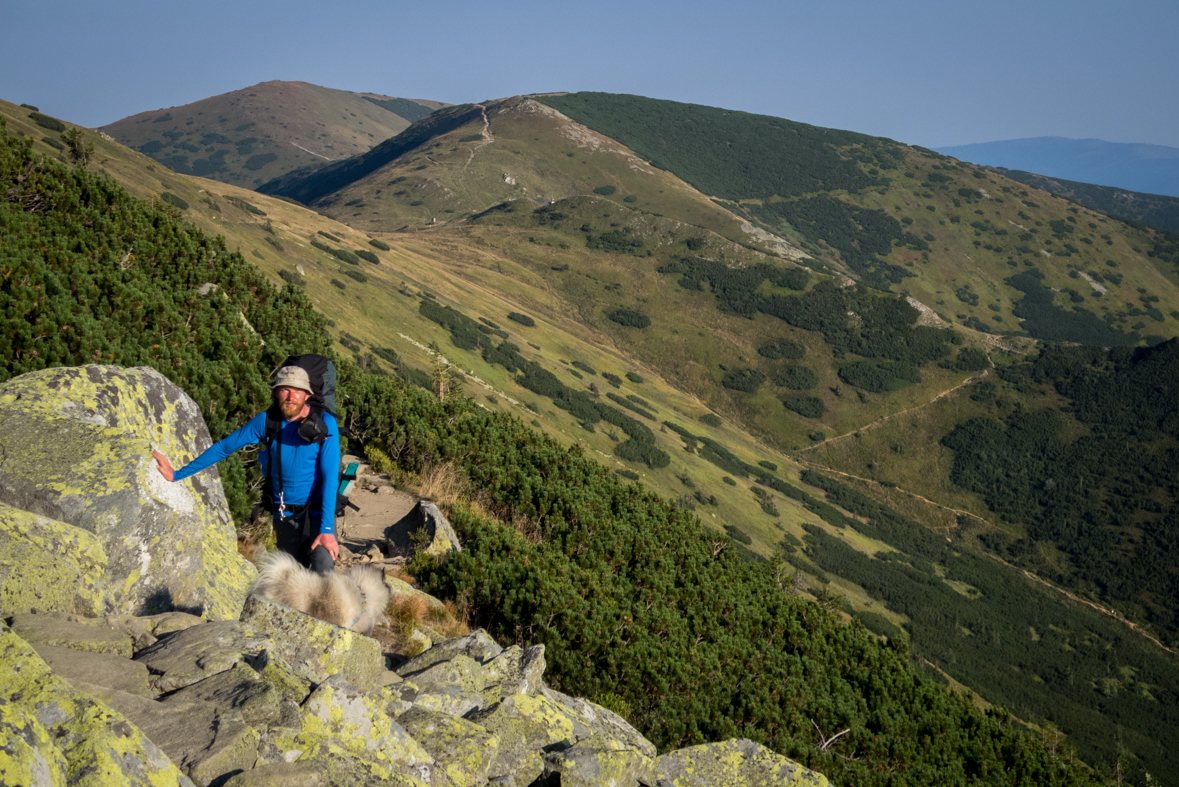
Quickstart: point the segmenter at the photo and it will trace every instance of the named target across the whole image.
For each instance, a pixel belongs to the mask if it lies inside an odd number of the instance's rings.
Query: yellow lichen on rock
[[[105,594],[106,554],[99,540],[89,532],[65,523],[16,509],[0,503],[0,609],[11,614],[57,612],[90,616],[103,615]]]
[[[47,369],[17,377],[0,386],[0,454],[6,458],[0,470],[0,502],[24,511],[35,511],[92,533],[103,547],[107,558],[106,575],[110,611],[143,614],[178,606],[199,610],[212,619],[235,619],[255,571],[237,552],[235,532],[215,469],[178,483],[167,483],[156,470],[151,455],[153,449],[163,450],[179,467],[212,443],[198,408],[184,392],[153,369],[91,366]]]
[[[97,700],[76,690],[52,671],[30,646],[4,625],[0,623],[0,675],[6,676],[0,683],[0,707],[10,710],[0,725],[13,724],[30,734],[21,736],[30,749],[13,746],[13,755],[8,754],[8,747],[0,748],[0,767],[18,769],[29,763],[39,768],[41,757],[45,758],[51,779],[58,762],[65,762],[65,782],[74,787],[104,787],[117,784],[132,787],[191,787],[192,783],[166,756],[123,716]],[[41,750],[36,728],[20,720],[34,718],[52,741],[52,751]]]

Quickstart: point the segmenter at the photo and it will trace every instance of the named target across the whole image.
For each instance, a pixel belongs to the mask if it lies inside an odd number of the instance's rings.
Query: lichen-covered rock
[[[106,653],[130,659],[133,652],[131,636],[103,624],[101,619],[90,618],[84,619],[62,617],[54,615],[22,614],[13,616],[11,623],[12,631],[31,644],[38,643],[92,653]]]
[[[248,626],[229,621],[220,621],[192,627],[175,633],[138,653],[134,659],[143,664],[156,676],[152,684],[158,693],[174,691],[230,669],[242,660],[258,658],[262,653],[275,649],[275,644]]]
[[[482,692],[489,704],[516,694],[534,694],[541,688],[543,675],[546,665],[543,645],[535,645],[525,650],[513,645],[483,665],[485,688]]]
[[[441,558],[450,552],[463,551],[457,535],[448,521],[435,504],[427,499],[422,501],[388,529],[386,552],[391,555],[409,555],[413,550],[414,534],[420,531],[424,531],[430,542],[420,551]]]
[[[453,687],[475,695],[484,689],[484,674],[480,664],[468,656],[460,654],[447,661],[441,662],[413,675],[412,681],[418,688],[418,692],[429,692],[437,689]]]
[[[439,663],[450,660],[459,655],[466,655],[481,664],[490,660],[502,653],[504,649],[495,642],[482,628],[468,635],[450,639],[437,643],[424,652],[401,665],[396,671],[403,677],[410,677]]]
[[[176,631],[180,631],[207,622],[202,618],[182,612],[168,612],[150,616],[113,615],[102,617],[102,623],[111,628],[124,633],[132,639],[133,650],[137,652],[155,643],[157,638]]]
[[[243,607],[241,619],[259,632],[272,638],[276,652],[296,674],[314,683],[321,683],[334,675],[340,675],[363,693],[379,688],[384,665],[384,657],[376,640],[310,616],[281,604],[251,596]]]
[[[224,787],[329,787],[329,778],[327,769],[320,764],[310,761],[301,761],[293,763],[277,763],[260,765],[251,770],[235,775],[225,782]]]
[[[178,483],[167,483],[155,468],[151,450],[158,447],[179,467],[211,445],[210,435],[193,400],[161,374],[149,368],[124,369],[113,365],[47,369],[19,376],[0,385],[0,454],[6,458],[0,468],[0,503],[72,525],[93,533],[105,551],[107,598],[114,612],[146,614],[178,607],[202,611],[211,619],[236,619],[255,571],[237,552],[234,528],[215,468]]]
[[[304,759],[323,762],[331,768],[331,761],[339,762],[341,756],[348,762],[361,767],[372,776],[383,780],[401,776],[429,784],[434,760],[400,725],[385,714],[379,698],[361,693],[340,676],[332,676],[314,690],[302,708],[301,727],[297,730],[272,736],[269,741],[278,756],[288,762]]]
[[[152,695],[149,672],[145,666],[129,659],[102,653],[91,653],[37,643],[30,643],[55,673],[77,687],[79,681],[150,698]]]
[[[88,684],[78,684],[80,688],[120,712],[156,745],[200,787],[207,785],[227,775],[253,767],[257,759],[258,732],[246,725],[237,710],[223,710],[204,702],[161,702]]]
[[[192,787],[192,781],[179,770],[160,749],[120,713],[77,689],[53,673],[32,647],[0,623],[0,701],[0,707],[12,711],[1,717],[29,734],[20,736],[30,747],[13,746],[21,750],[21,759],[14,767],[31,762],[40,769],[40,756],[31,752],[39,746],[40,735],[23,721],[31,716],[47,733],[66,765],[66,782],[73,787],[108,787],[112,785],[135,787]],[[41,751],[49,767],[50,785],[60,760]]]
[[[618,741],[627,747],[635,750],[652,759],[657,756],[657,750],[654,744],[649,741],[636,729],[620,715],[602,706],[585,699],[572,697],[543,685],[540,692],[544,697],[560,707],[569,715],[594,733],[600,734]]]
[[[652,758],[612,738],[596,734],[578,742],[570,747],[545,753],[544,768],[550,784],[561,787],[633,787],[637,784],[655,785],[655,774]]]
[[[513,774],[517,784],[529,784],[543,773],[544,767],[543,756],[545,747],[564,741],[572,742],[593,733],[577,723],[559,706],[542,696],[515,695],[491,707],[471,714],[469,720],[485,728],[499,740],[499,752],[489,772],[489,779]]]
[[[414,739],[418,741],[434,759],[432,787],[475,787],[486,783],[489,770],[498,753],[498,739],[484,728],[472,722],[453,716],[415,707],[402,715],[398,721]]]
[[[0,504],[0,609],[9,614],[58,612],[94,616],[101,615],[105,608],[107,558],[101,542],[92,533],[69,524]]]
[[[32,709],[22,709],[13,705],[0,703],[0,785],[29,785],[33,787],[67,787],[67,764],[63,755],[55,746],[49,733],[36,717]]]
[[[245,723],[256,729],[263,729],[277,723],[281,714],[280,703],[283,695],[263,680],[252,668],[243,663],[238,663],[228,670],[186,687],[171,694],[163,700],[164,704],[196,702],[208,703],[222,711],[238,711]]]
[[[467,693],[456,687],[446,687],[419,694],[413,699],[413,705],[441,713],[458,717],[463,717],[490,704],[486,702],[480,694]]]
[[[671,752],[661,756],[655,762],[658,787],[780,787],[784,785],[804,785],[808,787],[828,787],[829,781],[822,775],[808,769],[748,739],[731,739],[726,741],[695,746]]]

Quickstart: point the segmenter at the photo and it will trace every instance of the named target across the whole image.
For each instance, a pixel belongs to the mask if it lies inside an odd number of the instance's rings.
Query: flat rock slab
[[[571,697],[544,685],[539,691],[545,698],[562,708],[566,714],[575,719],[594,733],[611,738],[653,760],[657,755],[656,746],[648,740],[635,728],[620,715],[602,706],[585,699]]]
[[[143,664],[155,675],[154,687],[157,692],[166,693],[180,689],[232,668],[236,664],[248,658],[255,658],[274,647],[274,643],[251,628],[235,622],[220,621],[192,627],[172,634],[137,654],[135,660]]]
[[[134,787],[192,787],[193,783],[155,744],[120,713],[54,674],[32,647],[0,622],[0,706],[0,726],[25,732],[16,768],[33,767],[34,773],[47,775],[52,780],[65,762],[66,783],[73,787],[109,787],[115,785]],[[13,784],[39,784],[37,780],[23,781],[17,779]],[[39,750],[47,741],[53,748]]]
[[[107,559],[102,543],[94,534],[69,524],[14,508],[0,502],[0,609],[9,614],[61,612],[95,617],[105,612]]]
[[[197,625],[205,624],[205,619],[182,612],[168,612],[149,616],[111,615],[102,618],[102,622],[108,627],[124,633],[132,639],[134,650],[137,652],[155,643],[159,637]]]
[[[384,658],[377,640],[315,618],[287,606],[252,596],[244,604],[241,619],[260,634],[271,638],[275,652],[299,676],[318,685],[334,675],[339,675],[365,694],[379,687],[384,669]]]
[[[652,759],[634,749],[627,747],[616,740],[599,735],[594,735],[567,748],[545,754],[545,774],[562,787],[598,787],[602,785],[632,786],[640,783],[651,785],[656,782]]]
[[[495,642],[482,628],[468,635],[450,639],[437,643],[422,653],[401,665],[396,671],[404,678],[412,676],[442,662],[449,661],[459,655],[466,655],[481,664],[490,660],[502,653],[504,649]]]
[[[484,728],[472,722],[453,716],[415,707],[400,716],[398,721],[414,739],[418,741],[434,759],[433,787],[475,787],[486,783],[488,772],[498,753],[498,739]]]
[[[312,761],[300,761],[293,763],[280,763],[259,765],[253,769],[233,776],[222,787],[329,787],[328,774],[326,768]]]
[[[658,787],[781,787],[786,784],[810,787],[830,787],[827,778],[748,739],[731,739],[726,741],[695,746],[671,752],[660,757],[655,762]]]
[[[11,626],[13,631],[27,642],[63,647],[91,653],[106,653],[130,659],[133,653],[132,638],[124,633],[105,625],[101,619],[80,620],[48,615],[22,614],[13,616]]]
[[[39,643],[30,643],[42,659],[53,669],[54,673],[76,686],[81,682],[91,684],[148,698],[152,697],[149,671],[145,666],[126,658],[103,653],[91,653]]]
[[[134,724],[200,787],[204,787],[225,775],[252,768],[257,759],[258,733],[248,726],[236,711],[224,711],[209,703],[197,702],[161,702],[125,693],[82,684],[91,693],[124,715]]]
[[[281,715],[281,694],[258,675],[251,667],[239,662],[230,669],[172,693],[161,701],[165,704],[204,702],[210,704],[222,711],[238,711],[245,722],[256,729],[266,728],[278,722]]]

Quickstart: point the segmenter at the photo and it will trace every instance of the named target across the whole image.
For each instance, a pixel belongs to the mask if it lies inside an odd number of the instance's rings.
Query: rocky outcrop
[[[33,612],[61,612],[92,616],[103,615],[105,605],[107,560],[102,544],[92,533],[59,521],[20,510],[0,503],[0,609],[10,613]]]
[[[749,741],[734,740],[657,755],[655,747],[621,716],[588,700],[568,696],[545,685],[543,646],[502,648],[483,631],[441,642],[390,673],[377,666],[369,689],[357,686],[341,671],[322,676],[322,652],[283,643],[283,637],[330,644],[349,631],[274,604],[271,610],[246,622],[198,622],[176,614],[142,618],[113,617],[83,621],[61,616],[23,614],[0,626],[0,672],[17,674],[14,685],[0,687],[0,727],[14,742],[0,745],[0,783],[73,784],[80,768],[99,768],[97,751],[122,746],[119,765],[107,755],[105,774],[129,762],[161,783],[253,787],[317,784],[327,787],[388,784],[418,787],[475,787],[479,785],[612,785],[616,787],[714,787],[737,785],[827,784],[825,779]],[[263,632],[251,622],[262,619],[286,621]],[[30,690],[28,676],[53,688]],[[30,646],[16,631],[39,641]]]
[[[5,612],[32,611],[93,612],[99,590],[106,611],[143,615],[182,607],[214,619],[236,619],[255,571],[237,552],[234,529],[215,469],[178,483],[167,483],[155,469],[151,454],[158,447],[180,466],[212,444],[196,404],[179,388],[153,369],[90,366],[48,369],[19,376],[0,385],[0,503],[8,507],[0,512],[0,577],[4,577],[3,599]],[[20,580],[31,544],[54,540],[68,557],[65,566],[50,569],[64,578],[60,585]],[[77,565],[79,580],[69,581],[70,561]],[[36,519],[11,513],[10,508],[35,515]],[[41,597],[29,597],[30,587],[38,587]],[[95,576],[104,565],[101,586]]]

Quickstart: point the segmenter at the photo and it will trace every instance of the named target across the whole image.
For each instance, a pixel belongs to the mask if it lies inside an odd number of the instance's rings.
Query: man
[[[314,393],[307,371],[297,366],[283,366],[277,373],[272,393],[283,420],[274,445],[264,446],[258,457],[264,472],[273,461],[270,474],[273,496],[276,540],[279,549],[292,555],[304,565],[321,574],[332,573],[339,551],[334,526],[337,480],[340,462],[339,427],[333,415],[324,409],[321,416],[328,435],[321,441],[308,442],[299,435],[299,426],[312,414],[308,400]],[[212,446],[186,466],[174,471],[165,454],[153,450],[158,469],[167,481],[179,481],[213,465],[248,445],[265,441],[267,413],[263,412],[242,427]]]

